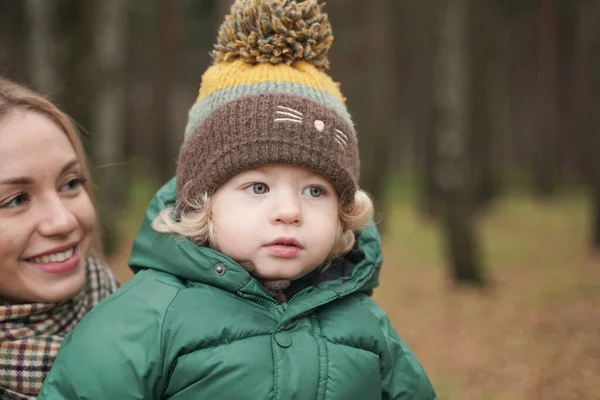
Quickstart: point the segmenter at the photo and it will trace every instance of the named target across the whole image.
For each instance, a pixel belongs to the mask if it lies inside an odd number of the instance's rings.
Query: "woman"
[[[94,305],[116,290],[118,284],[111,272],[99,260],[96,219],[87,163],[77,131],[69,118],[41,95],[0,77],[0,399],[19,399],[36,398],[64,337]]]

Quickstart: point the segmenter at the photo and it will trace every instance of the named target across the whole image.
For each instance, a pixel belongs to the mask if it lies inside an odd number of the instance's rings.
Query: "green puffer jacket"
[[[43,387],[40,399],[54,400],[67,399],[186,399],[280,399],[315,400],[435,399],[435,394],[420,364],[392,327],[386,315],[367,295],[377,285],[378,271],[382,260],[378,233],[374,225],[370,225],[358,236],[357,245],[345,260],[333,266],[331,271],[342,271],[339,277],[322,281],[301,291],[286,303],[279,304],[238,264],[219,252],[199,247],[180,237],[158,234],[149,226],[157,213],[174,202],[175,184],[173,179],[159,191],[151,203],[134,244],[130,264],[137,274],[116,293],[92,310],[67,338]]]

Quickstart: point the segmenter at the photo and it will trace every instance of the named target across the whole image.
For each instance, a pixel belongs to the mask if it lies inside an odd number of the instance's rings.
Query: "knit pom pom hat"
[[[239,172],[269,164],[289,164],[304,167],[323,175],[335,186],[344,208],[352,207],[358,186],[359,162],[356,132],[338,85],[324,71],[328,66],[327,53],[333,41],[331,27],[317,0],[236,0],[222,25],[212,54],[213,64],[203,74],[198,97],[191,109],[177,165],[177,194],[180,206],[179,212],[184,212],[187,200],[200,199],[205,191],[210,195],[222,184]]]

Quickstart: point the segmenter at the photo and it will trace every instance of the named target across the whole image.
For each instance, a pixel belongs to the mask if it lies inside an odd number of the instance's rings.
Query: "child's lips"
[[[295,245],[277,244],[269,244],[263,247],[271,254],[277,257],[284,258],[292,258],[298,255],[303,249]]]
[[[268,243],[266,246],[282,245],[283,246],[292,246],[300,248],[298,249],[302,249],[304,248],[302,244],[296,239],[292,237],[280,237]]]
[[[296,239],[291,237],[279,237],[264,246],[267,251],[271,254],[277,257],[284,258],[292,258],[298,255],[304,248],[300,242]]]

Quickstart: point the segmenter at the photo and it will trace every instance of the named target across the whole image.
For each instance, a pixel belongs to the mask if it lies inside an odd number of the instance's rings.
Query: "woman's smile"
[[[0,240],[0,292],[3,300],[14,302],[57,302],[71,297],[81,290],[85,282],[85,257],[91,245],[96,218],[92,202],[83,185],[87,178],[82,171],[82,166],[68,138],[52,120],[36,112],[17,110],[3,117],[0,123]]]
[[[53,249],[33,257],[23,260],[33,267],[48,273],[52,273],[57,274],[65,272],[77,267],[81,258],[77,251],[78,247],[78,243],[70,244]]]

